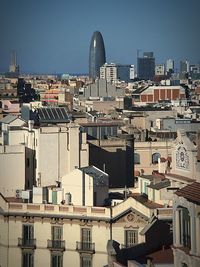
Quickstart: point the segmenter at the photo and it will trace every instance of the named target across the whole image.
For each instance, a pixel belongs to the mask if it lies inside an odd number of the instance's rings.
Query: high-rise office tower
[[[100,68],[106,61],[105,49],[104,44],[103,38],[100,32],[99,31],[95,31],[93,34],[90,45],[89,56],[89,77],[94,80],[95,79],[100,77]]]
[[[152,80],[154,78],[155,74],[155,59],[153,53],[154,52],[144,52],[143,55],[143,57],[141,58],[138,57],[137,62],[138,66],[137,68],[137,72],[138,78],[146,80]]]
[[[19,75],[19,65],[17,63],[17,59],[16,52],[14,49],[11,54],[11,61],[9,67],[9,71],[5,73],[5,77],[10,78],[17,78]]]
[[[170,74],[174,73],[174,60],[170,59],[167,59],[166,64],[166,74],[168,75],[172,75]]]
[[[189,63],[186,59],[185,61],[180,61],[180,73],[185,74],[183,73],[188,73],[189,71]]]
[[[17,59],[16,52],[14,49],[11,54],[11,63],[9,67],[9,72],[10,72],[14,73],[19,74],[19,65],[17,65]]]

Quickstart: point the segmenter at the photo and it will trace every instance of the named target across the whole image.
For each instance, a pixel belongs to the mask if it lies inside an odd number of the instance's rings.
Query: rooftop
[[[131,197],[135,199],[135,200],[139,202],[143,205],[150,209],[162,208],[164,206],[162,205],[149,200],[148,198],[143,195],[139,193],[133,193],[128,196]]]
[[[188,183],[191,183],[196,181],[197,180],[187,177],[176,174],[171,173],[167,173],[166,176],[166,178],[170,179],[174,180],[173,179]]]
[[[184,187],[185,188],[179,189],[179,190],[175,192],[175,194],[181,197],[183,197],[189,201],[195,203],[199,205],[200,203],[200,183],[196,182],[195,182],[191,184]]]
[[[38,109],[39,121],[42,123],[56,123],[69,122],[70,120],[69,115],[66,109],[67,108],[61,107],[43,107]]]
[[[164,248],[148,255],[148,256],[146,257],[151,259],[153,264],[166,264],[173,263],[174,261],[173,252],[171,248],[167,248],[163,247]]]
[[[151,182],[149,186],[147,187],[157,190],[168,187],[169,185],[170,187],[170,181],[168,179],[164,179],[166,180],[163,180],[159,182]]]
[[[9,115],[6,116],[0,120],[1,123],[5,123],[8,124],[12,122],[13,121],[18,118],[17,116]]]

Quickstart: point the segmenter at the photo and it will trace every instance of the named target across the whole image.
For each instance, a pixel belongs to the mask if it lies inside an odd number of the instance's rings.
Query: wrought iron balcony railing
[[[60,250],[64,251],[65,249],[65,240],[47,240],[47,248],[51,249],[52,250]]]
[[[136,243],[134,244],[121,244],[120,247],[121,249],[133,247],[139,244]]]
[[[30,239],[22,238],[18,238],[18,246],[22,248],[28,248],[35,249],[36,247],[36,239]]]
[[[95,253],[95,243],[85,242],[76,242],[76,250],[80,252]]]

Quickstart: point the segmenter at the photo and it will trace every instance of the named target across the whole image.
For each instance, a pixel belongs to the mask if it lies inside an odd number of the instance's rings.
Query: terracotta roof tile
[[[196,182],[195,182],[191,184],[184,187],[185,188],[179,189],[179,190],[175,192],[175,194],[181,197],[183,197],[187,199],[188,201],[193,202],[197,204],[200,204],[200,183]]]
[[[141,194],[137,193],[133,193],[130,195],[129,196],[134,198],[135,200],[139,202],[145,206],[150,209],[162,208],[163,206],[163,205],[156,203],[152,201],[151,201],[147,198]]]
[[[173,252],[171,248],[162,248],[164,249],[155,252],[148,255],[148,258],[151,258],[153,263],[156,264],[172,264],[174,261]]]

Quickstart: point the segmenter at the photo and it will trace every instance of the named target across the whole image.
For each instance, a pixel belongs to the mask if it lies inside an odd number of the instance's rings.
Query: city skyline
[[[187,60],[192,63],[198,63],[200,60],[199,54],[200,40],[198,32],[198,11],[200,7],[200,2],[196,0],[187,1],[187,0],[168,1],[165,3],[155,0],[150,2],[146,1],[121,1],[103,1],[94,4],[91,0],[82,2],[77,0],[73,1],[64,1],[62,0],[57,3],[53,1],[36,1],[28,3],[23,0],[17,2],[12,0],[8,1],[2,1],[0,16],[2,26],[0,53],[0,72],[8,71],[11,51],[15,48],[17,55],[17,61],[22,72],[55,73],[88,73],[88,62],[90,39],[94,31],[100,31],[104,39],[107,58],[107,62],[114,62],[124,64],[136,64],[137,52],[152,51],[154,52],[156,63],[164,63],[169,58],[175,59],[175,68],[179,68],[179,64],[180,60]]]

